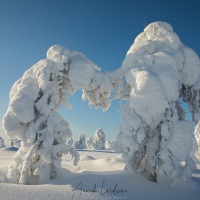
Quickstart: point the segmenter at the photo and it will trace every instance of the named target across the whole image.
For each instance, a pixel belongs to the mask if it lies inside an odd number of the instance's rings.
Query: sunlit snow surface
[[[188,199],[195,200],[200,200],[200,165],[198,170],[194,172],[192,180],[186,182],[178,181],[174,184],[162,183],[159,184],[148,181],[141,177],[126,175],[123,170],[125,164],[122,159],[120,154],[116,154],[110,151],[79,151],[81,158],[77,167],[74,166],[69,155],[63,157],[62,166],[63,170],[58,178],[47,182],[41,185],[23,185],[6,183],[7,166],[9,165],[15,152],[8,149],[0,149],[0,200],[52,200],[91,199],[99,199],[103,200],[108,199],[114,199],[143,200],[147,199],[160,200],[177,200],[179,199],[184,200]]]

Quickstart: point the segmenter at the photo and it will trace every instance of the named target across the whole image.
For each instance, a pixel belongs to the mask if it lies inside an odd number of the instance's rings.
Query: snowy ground
[[[10,149],[0,149],[0,200],[56,200],[87,199],[94,200],[99,199],[104,200],[113,199],[144,200],[148,199],[157,200],[180,200],[200,200],[200,169],[194,172],[194,176],[192,180],[188,182],[178,182],[172,185],[167,183],[157,184],[146,180],[140,177],[132,176],[124,174],[123,169],[125,165],[120,155],[107,151],[79,151],[81,159],[77,167],[73,166],[70,156],[67,155],[63,157],[62,167],[64,168],[60,176],[53,180],[47,182],[41,185],[20,185],[5,183],[6,178],[7,168],[15,152]]]

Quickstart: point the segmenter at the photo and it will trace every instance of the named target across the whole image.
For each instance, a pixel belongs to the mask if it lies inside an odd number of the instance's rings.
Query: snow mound
[[[18,151],[19,148],[15,147],[3,147],[5,148],[1,148],[0,151]]]
[[[65,200],[95,199],[107,200],[110,199],[135,199],[174,200],[180,199],[185,200],[191,199],[194,200],[199,200],[200,196],[199,187],[199,174],[194,174],[196,182],[189,181],[191,182],[176,181],[173,185],[167,184],[155,184],[139,176],[129,175],[125,174],[119,163],[123,162],[121,157],[113,153],[98,152],[90,151],[89,155],[87,151],[80,151],[81,157],[84,156],[90,155],[97,160],[79,162],[80,168],[86,167],[83,171],[70,174],[66,172],[66,175],[60,176],[59,178],[47,181],[45,183],[38,185],[26,185],[5,183],[5,176],[8,170],[7,166],[2,168],[2,164],[0,166],[0,188],[1,200],[13,199],[33,200]],[[0,163],[4,163],[10,162],[11,157],[14,155],[14,152],[8,152],[0,151]],[[74,168],[73,163],[63,160],[62,166],[65,170],[68,165]],[[116,167],[111,171],[111,167]]]
[[[87,155],[84,155],[80,157],[80,161],[84,161],[95,160],[95,158],[91,156]]]

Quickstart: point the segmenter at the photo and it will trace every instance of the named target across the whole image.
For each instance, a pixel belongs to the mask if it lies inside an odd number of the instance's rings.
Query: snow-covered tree
[[[12,147],[17,147],[18,149],[21,145],[21,140],[19,140],[16,138],[13,139],[12,137],[10,141]]]
[[[67,139],[67,143],[65,143],[69,146],[72,146],[74,142],[72,137],[71,137]]]
[[[134,43],[129,50],[123,63],[122,68],[125,73],[125,77],[131,89],[125,105],[122,112],[122,120],[120,129],[115,146],[116,151],[121,152],[126,163],[126,169],[131,173],[139,173],[148,179],[156,182],[162,181],[167,177],[176,178],[180,177],[185,178],[190,177],[196,161],[195,154],[199,154],[200,136],[200,126],[198,122],[200,119],[200,77],[200,63],[199,58],[193,50],[183,44],[177,35],[169,24],[162,22],[156,22],[147,26],[144,31],[135,39]],[[184,112],[180,105],[180,100],[181,96],[187,104],[188,103],[193,116],[193,122],[198,124],[194,136],[194,126],[192,122],[186,121],[184,117]]]
[[[114,142],[108,141],[106,141],[105,144],[105,149],[108,150],[113,150],[114,146]]]
[[[105,150],[105,144],[106,138],[105,133],[104,133],[102,128],[98,128],[95,132],[93,141],[94,143],[95,149],[101,150]]]
[[[5,147],[4,142],[4,140],[1,136],[0,139],[0,148],[4,148]]]
[[[101,108],[105,111],[108,109],[111,103],[111,90],[119,90],[122,77],[118,76],[118,72],[111,73],[104,73],[100,71],[100,68],[90,61],[81,53],[67,49],[59,45],[55,45],[50,48],[47,53],[47,58],[40,61],[31,68],[25,72],[23,76],[14,84],[10,92],[10,103],[3,120],[3,126],[8,136],[14,138],[21,140],[21,146],[14,157],[13,161],[9,167],[8,174],[8,178],[11,182],[25,184],[29,184],[33,180],[37,180],[39,183],[49,179],[59,172],[61,161],[61,157],[63,153],[70,153],[75,157],[74,164],[79,161],[79,155],[74,148],[66,145],[67,140],[72,134],[70,130],[69,125],[60,115],[57,111],[62,103],[68,108],[72,108],[66,99],[78,89],[82,89],[83,93],[82,100],[88,100],[90,107]]]
[[[94,137],[89,137],[86,142],[87,149],[95,150],[93,149],[94,147],[94,142],[93,144]]]
[[[98,128],[95,132],[94,136],[92,139],[91,137],[89,141],[88,139],[88,146],[90,146],[90,149],[97,150],[105,150],[105,134],[102,129],[103,128]]]
[[[71,153],[75,158],[74,163],[76,164],[79,158],[79,156],[73,148],[66,145],[66,140],[72,135],[68,124],[60,115],[57,110],[63,102],[69,109],[70,107],[66,100],[69,95],[75,92],[74,88],[80,85],[86,85],[90,78],[77,78],[79,72],[79,68],[82,69],[80,73],[82,76],[82,71],[87,68],[91,75],[96,70],[96,66],[86,59],[81,53],[69,50],[59,46],[52,46],[47,53],[47,59],[42,60],[37,63],[24,74],[22,78],[17,81],[13,86],[10,93],[10,102],[8,110],[4,117],[3,124],[5,130],[10,138],[17,138],[21,140],[21,146],[20,148],[14,157],[13,163],[9,167],[8,177],[12,182],[24,184],[29,184],[31,181],[31,177],[38,178],[38,182],[42,182],[54,176],[59,170],[61,162],[61,157],[63,153]],[[68,77],[71,73],[72,80]]]
[[[86,141],[85,134],[81,134],[77,137],[79,138],[73,143],[73,147],[76,149],[85,149],[86,147]]]
[[[95,132],[94,137],[90,137],[88,138],[86,144],[87,142],[87,148],[93,150],[105,150],[105,142],[106,142],[105,140],[106,136],[105,138],[105,134],[102,129],[103,128],[98,128]]]

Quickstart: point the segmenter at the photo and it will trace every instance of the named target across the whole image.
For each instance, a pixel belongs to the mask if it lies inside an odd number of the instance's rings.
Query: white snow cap
[[[51,59],[56,62],[64,63],[66,67],[67,65],[68,67],[69,68],[65,70],[69,70],[68,75],[72,83],[72,85],[75,90],[88,88],[88,87],[92,80],[96,71],[100,71],[100,68],[98,67],[84,56],[82,53],[68,49],[59,45],[54,45],[48,50],[47,54],[47,58]]]

